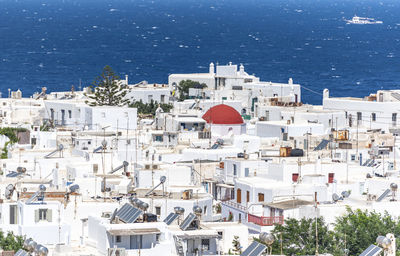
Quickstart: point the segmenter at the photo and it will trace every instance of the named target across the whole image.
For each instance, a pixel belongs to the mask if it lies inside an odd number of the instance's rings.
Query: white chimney
[[[242,77],[244,74],[244,68],[243,64],[240,64],[240,68],[239,73]]]
[[[210,74],[214,74],[215,73],[214,64],[211,62],[209,66],[209,72]]]
[[[125,75],[125,80],[127,86],[128,84],[128,75]]]

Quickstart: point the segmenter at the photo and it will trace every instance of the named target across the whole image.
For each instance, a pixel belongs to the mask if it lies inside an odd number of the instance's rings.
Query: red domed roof
[[[209,109],[202,117],[207,123],[218,124],[242,124],[244,123],[243,119],[239,113],[233,108],[227,105],[221,104],[220,104]]]

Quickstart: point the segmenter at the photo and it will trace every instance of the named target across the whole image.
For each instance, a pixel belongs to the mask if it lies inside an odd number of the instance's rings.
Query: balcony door
[[[237,189],[237,203],[239,203],[240,205],[241,201],[241,189]]]

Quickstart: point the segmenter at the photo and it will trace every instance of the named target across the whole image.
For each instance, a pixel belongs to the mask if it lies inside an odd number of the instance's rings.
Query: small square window
[[[116,236],[116,243],[121,243],[122,239],[121,236],[117,235],[119,236]]]
[[[156,215],[160,216],[161,214],[161,207],[155,207],[155,209]]]

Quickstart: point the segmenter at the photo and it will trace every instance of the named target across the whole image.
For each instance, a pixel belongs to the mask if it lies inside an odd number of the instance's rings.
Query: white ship
[[[372,18],[362,17],[356,16],[356,15],[350,20],[344,20],[348,23],[346,24],[381,24],[384,22],[376,20]]]

